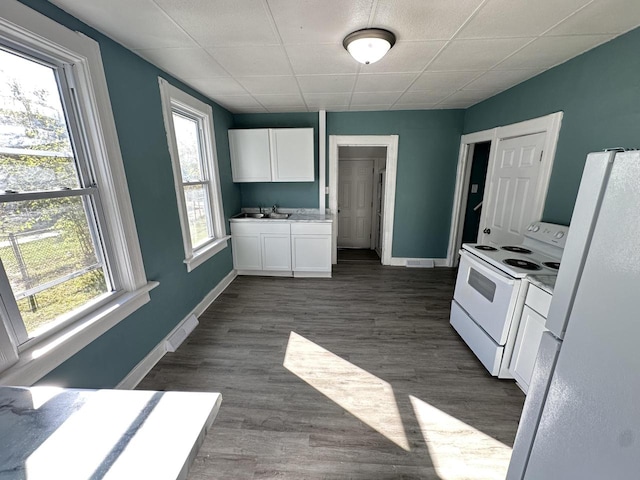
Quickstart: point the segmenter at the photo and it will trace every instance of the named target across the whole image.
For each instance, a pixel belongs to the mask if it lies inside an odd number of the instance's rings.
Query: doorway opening
[[[380,263],[382,242],[381,236],[383,201],[383,190],[386,165],[386,147],[380,146],[338,146],[338,234],[337,238],[338,262],[347,261],[354,261],[359,258],[370,260],[376,257]],[[343,250],[354,250],[347,253]]]
[[[467,189],[467,196],[463,226],[462,239],[462,243],[477,243],[478,239],[485,186],[488,167],[491,142],[481,142],[474,145],[471,157],[470,176]]]
[[[332,252],[332,263],[338,263],[338,247],[348,249],[362,249],[376,252],[383,265],[390,265],[392,260],[393,225],[394,217],[398,142],[398,135],[382,136],[344,136],[330,135],[329,140],[329,208],[334,217]]]
[[[508,237],[507,243],[517,243],[523,237],[525,227],[532,221],[541,219],[545,202],[562,119],[562,111],[545,116],[488,130],[463,135],[461,141],[447,258],[447,266],[455,267],[458,262],[458,251],[464,241],[467,210],[478,208],[480,216],[475,241],[479,243],[499,243]],[[482,144],[489,144],[489,155],[481,206],[470,201],[472,185],[471,178],[476,148],[487,148]],[[473,225],[469,225],[465,236],[473,242]]]

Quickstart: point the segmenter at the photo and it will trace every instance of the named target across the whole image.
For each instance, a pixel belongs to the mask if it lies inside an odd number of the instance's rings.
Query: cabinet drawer
[[[528,290],[525,302],[526,306],[527,305],[544,317],[546,318],[548,314],[550,304],[552,299],[552,295],[532,284],[530,284]]]
[[[322,234],[331,235],[331,223],[291,223],[291,234],[312,235],[324,235]]]
[[[273,220],[269,220],[267,221],[245,222],[231,222],[231,233],[236,235],[257,234],[262,234],[266,233],[273,234],[290,234],[290,223],[280,222]]]

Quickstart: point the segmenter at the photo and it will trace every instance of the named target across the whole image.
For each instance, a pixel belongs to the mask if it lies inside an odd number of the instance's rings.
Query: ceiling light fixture
[[[346,50],[351,54],[354,59],[361,63],[366,64],[374,63],[381,59],[390,49],[394,45],[396,40],[395,36],[392,32],[382,29],[372,28],[359,30],[351,33],[344,38],[343,45]]]

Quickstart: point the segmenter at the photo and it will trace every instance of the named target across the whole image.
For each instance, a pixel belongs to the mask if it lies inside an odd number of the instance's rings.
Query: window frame
[[[5,0],[0,20],[0,43],[38,58],[49,58],[60,64],[65,73],[64,80],[73,96],[73,105],[65,105],[66,110],[72,108],[82,128],[80,143],[100,191],[99,203],[103,214],[99,219],[108,257],[104,259],[109,265],[116,290],[71,316],[42,335],[20,344],[11,325],[10,319],[15,313],[14,297],[3,271],[0,277],[0,361],[14,364],[0,367],[0,384],[31,385],[121,321],[150,300],[149,291],[159,284],[147,281],[127,183],[98,42],[83,34],[72,31],[60,24],[14,0]]]
[[[172,85],[162,77],[158,77],[162,103],[163,116],[171,160],[185,257],[184,262],[189,273],[229,245],[228,241],[231,237],[227,233],[225,217],[220,185],[214,127],[213,111],[211,106],[197,99]],[[198,122],[201,158],[201,164],[205,180],[196,182],[183,182],[180,162],[173,120],[174,112]],[[184,187],[191,184],[206,184],[206,190],[208,202],[208,224],[213,231],[213,236],[196,248],[192,246]]]

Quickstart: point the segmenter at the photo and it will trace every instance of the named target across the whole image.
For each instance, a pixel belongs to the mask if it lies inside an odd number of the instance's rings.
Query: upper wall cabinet
[[[283,128],[281,129],[232,129],[228,131],[230,148],[233,182],[314,182],[314,137],[313,128]]]

